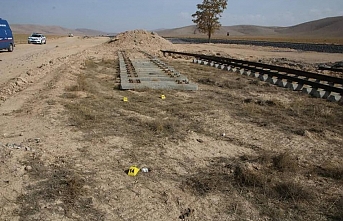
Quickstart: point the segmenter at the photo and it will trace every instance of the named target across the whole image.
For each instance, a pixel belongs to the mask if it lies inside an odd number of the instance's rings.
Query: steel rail
[[[327,91],[339,93],[339,94],[343,95],[343,88],[335,87],[331,85],[338,84],[343,84],[343,79],[335,77],[304,71],[278,66],[243,60],[221,57],[190,53],[162,50],[163,54],[167,53],[171,54],[175,54],[189,56],[210,61],[216,62],[219,64],[223,64],[227,65],[241,68],[249,70],[260,73],[266,74],[269,76],[287,80],[287,82],[296,82],[304,85],[308,85],[316,89],[323,89]],[[316,82],[316,80],[325,81],[329,84],[327,84]],[[295,75],[296,76],[291,76],[287,74]],[[299,78],[300,77],[305,77],[305,79]],[[314,79],[312,81],[308,79]]]
[[[337,72],[343,72],[343,68],[328,67],[320,66],[317,68],[320,70],[327,70]]]

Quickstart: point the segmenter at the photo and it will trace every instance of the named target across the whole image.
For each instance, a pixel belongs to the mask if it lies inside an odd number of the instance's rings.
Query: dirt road
[[[62,65],[65,65],[69,58],[82,52],[88,48],[95,47],[100,44],[106,42],[109,38],[88,38],[75,37],[71,38],[62,38],[51,40],[45,45],[20,44],[15,47],[15,51],[11,53],[5,52],[0,52],[0,100],[5,101],[10,96],[29,87],[33,90],[39,90],[35,84],[42,83],[41,81],[45,78],[51,78],[51,75],[47,76],[48,73]],[[20,106],[25,99],[18,97],[15,102],[11,101],[7,102],[13,107],[7,107],[7,111],[10,111],[20,107]],[[28,97],[23,92],[21,96]],[[3,104],[2,110],[6,109]]]
[[[163,220],[167,221],[182,220],[194,221],[199,220],[342,220],[343,192],[341,187],[343,168],[341,164],[343,157],[343,106],[264,83],[252,78],[206,66],[192,64],[191,59],[183,57],[161,57],[162,60],[187,76],[190,81],[199,85],[199,91],[164,91],[156,90],[124,91],[119,88],[117,51],[123,49],[114,43],[108,44],[106,38],[66,38],[50,41],[45,45],[18,45],[13,53],[0,52],[0,183],[0,221],[62,220],[70,221],[83,220],[106,221],[119,220],[132,221]],[[285,62],[289,65],[297,64],[299,68],[313,68],[316,61],[334,61],[337,57],[319,53],[285,51],[269,48],[226,47],[211,45],[182,45],[179,49],[216,54],[230,54],[240,58],[260,59],[272,62]],[[158,54],[156,50],[164,41],[154,43],[158,37],[147,32],[137,32],[124,34],[125,39],[133,39],[125,46],[132,49],[144,45],[144,51],[152,45],[155,49],[147,52]],[[134,177],[128,176],[127,171],[133,165],[150,168],[148,173],[140,172]]]
[[[0,77],[0,86],[9,80],[9,79],[18,77],[24,72],[37,67],[41,65],[46,64],[57,59],[69,56],[80,52],[88,48],[104,42],[108,40],[108,38],[89,38],[74,37],[70,38],[62,38],[56,39],[49,41],[49,38],[46,45],[20,44],[16,45],[14,52],[8,53],[5,51],[0,52]]]
[[[61,92],[52,91],[57,81],[61,84],[57,91],[63,90],[68,83],[68,79],[63,79],[66,73],[72,69],[72,65],[76,65],[78,69],[88,57],[87,50],[93,49],[96,54],[96,48],[109,39],[106,38],[62,38],[50,41],[45,45],[36,45],[20,44],[15,47],[15,51],[11,53],[5,52],[0,52],[0,148],[0,157],[1,161],[0,170],[1,177],[0,188],[0,203],[2,210],[7,212],[1,213],[0,220],[21,220],[11,213],[17,207],[14,201],[25,185],[23,178],[24,167],[21,162],[28,156],[32,156],[39,153],[41,140],[47,139],[49,148],[57,149],[56,144],[60,142],[68,145],[67,131],[57,130],[52,126],[54,120],[44,121],[44,110],[46,106],[47,90],[52,97],[57,96]],[[54,111],[58,112],[60,108],[56,107]],[[53,137],[60,139],[57,143]]]

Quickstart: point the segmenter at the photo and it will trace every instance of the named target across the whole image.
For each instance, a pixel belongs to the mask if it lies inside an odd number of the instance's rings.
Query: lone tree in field
[[[221,13],[226,9],[227,5],[227,0],[203,0],[203,3],[197,5],[198,11],[195,11],[197,12],[191,16],[195,18],[192,21],[197,24],[197,28],[200,32],[205,33],[206,33],[208,37],[208,41],[210,44],[211,38],[215,31],[219,29],[221,25],[219,21],[220,16],[221,18]]]

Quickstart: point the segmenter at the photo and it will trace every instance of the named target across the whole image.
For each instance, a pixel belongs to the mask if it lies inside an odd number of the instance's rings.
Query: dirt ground
[[[76,37],[51,40],[45,45],[18,45],[12,53],[0,52],[0,220],[16,221],[43,220],[244,220],[343,220],[343,165],[343,106],[267,84],[241,75],[191,63],[191,57],[163,57],[155,47],[151,47],[142,40],[134,41],[125,50],[136,50],[145,44],[144,50],[155,55],[175,68],[199,86],[199,91],[163,91],[159,90],[121,91],[119,87],[117,51],[124,48],[115,42],[108,43],[108,38],[87,38]],[[285,65],[306,70],[315,70],[316,63],[343,61],[343,54],[330,54],[251,46],[206,44],[202,45],[167,45],[175,50],[207,53]],[[132,165],[149,168],[149,173],[140,172],[134,177],[128,176],[127,171]],[[128,97],[128,102],[123,102],[123,97]],[[159,99],[163,93],[167,99]]]

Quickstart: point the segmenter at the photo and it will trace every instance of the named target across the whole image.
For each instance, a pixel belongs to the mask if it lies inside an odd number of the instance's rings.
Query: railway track
[[[181,52],[169,51],[162,50],[163,54],[175,54],[194,57],[193,63],[203,64],[230,71],[237,72],[241,74],[258,78],[263,81],[268,82],[272,84],[291,89],[295,91],[301,91],[315,97],[322,98],[337,102],[343,102],[343,79],[335,77],[299,70],[278,66],[243,60],[221,57],[198,54]]]
[[[197,90],[197,86],[193,83],[189,82],[186,76],[180,73],[170,66],[149,54],[143,51],[131,51],[128,53],[125,51],[118,52],[119,63],[119,67],[121,82],[121,89],[127,90],[128,89],[144,89],[148,88],[153,89],[163,89],[186,90]]]

